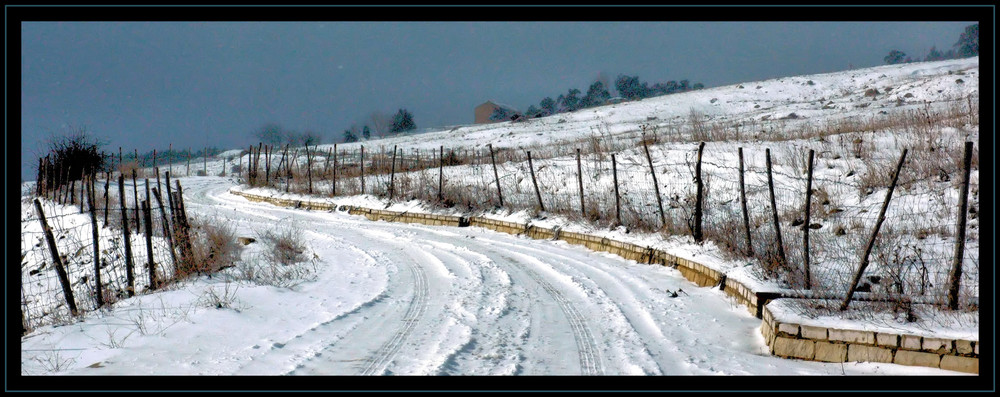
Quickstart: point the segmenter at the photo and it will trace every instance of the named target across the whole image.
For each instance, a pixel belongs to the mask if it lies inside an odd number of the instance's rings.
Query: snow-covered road
[[[760,322],[716,288],[696,288],[675,269],[638,263],[558,241],[536,240],[473,227],[464,228],[378,222],[340,212],[305,211],[252,202],[228,192],[233,183],[221,177],[182,178],[188,216],[224,218],[242,236],[254,236],[264,229],[283,227],[299,230],[317,267],[315,279],[290,288],[246,284],[224,287],[219,277],[119,302],[112,312],[91,316],[77,324],[42,330],[22,341],[22,364],[27,372],[42,372],[53,365],[52,353],[40,354],[48,347],[58,347],[64,364],[54,372],[73,374],[152,374],[427,375],[522,375],[904,374],[956,374],[946,370],[875,363],[819,363],[770,357],[759,331]],[[217,309],[201,304],[205,290],[222,294],[225,287],[232,291],[233,309]],[[124,336],[131,323],[142,329]],[[158,316],[136,321],[146,312]]]

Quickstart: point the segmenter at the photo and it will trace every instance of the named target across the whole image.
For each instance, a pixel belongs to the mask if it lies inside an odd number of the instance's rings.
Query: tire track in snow
[[[404,342],[414,329],[416,324],[426,310],[429,293],[427,283],[426,275],[423,269],[407,262],[414,281],[414,294],[402,319],[403,326],[395,332],[392,338],[381,346],[369,360],[369,364],[361,374],[366,375],[373,375],[385,373],[387,365],[395,356]]]
[[[305,363],[321,355],[324,350],[329,348],[360,327],[367,318],[357,316],[370,310],[388,311],[378,307],[389,304],[385,301],[389,296],[387,288],[383,290],[370,299],[360,303],[353,308],[330,319],[319,323],[280,342],[272,342],[270,348],[264,351],[258,356],[277,355],[292,366],[291,370],[284,372],[285,375],[294,374],[300,371],[305,367]],[[256,358],[237,369],[234,373],[272,374],[278,368],[268,367],[268,362],[273,364],[274,360],[259,360]],[[389,262],[384,258],[350,246],[345,247],[358,253],[368,261],[376,264]],[[340,240],[335,238],[326,236],[334,240]],[[331,342],[330,337],[336,338]]]
[[[550,283],[546,281],[537,273],[515,259],[508,257],[504,257],[520,267],[528,276],[542,287],[557,303],[568,319],[579,351],[581,370],[586,375],[603,375],[604,371],[599,352],[597,348],[592,334],[585,318],[567,298],[556,288]],[[522,254],[513,253],[517,256]]]

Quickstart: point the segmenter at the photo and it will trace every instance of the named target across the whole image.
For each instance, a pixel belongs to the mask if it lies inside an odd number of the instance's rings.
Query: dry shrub
[[[258,240],[263,246],[258,255],[253,256],[250,260],[240,261],[235,269],[237,278],[261,285],[267,285],[285,288],[290,288],[302,282],[310,279],[316,272],[316,261],[310,259],[307,253],[307,248],[299,231],[291,226],[274,230],[268,230],[258,234]]]
[[[141,169],[138,162],[133,160],[129,162],[124,162],[118,165],[117,170],[120,174],[125,176],[127,178],[131,177],[133,171],[137,173],[137,176],[141,174]]]
[[[306,247],[298,230],[290,227],[286,227],[279,230],[268,230],[262,233],[259,240],[265,244],[265,249],[264,253],[265,259],[271,263],[287,266],[306,261],[309,258],[305,255]]]
[[[178,266],[176,278],[181,279],[194,274],[211,274],[231,266],[240,259],[242,246],[237,242],[234,227],[216,218],[193,218],[191,228],[192,257],[189,264]]]

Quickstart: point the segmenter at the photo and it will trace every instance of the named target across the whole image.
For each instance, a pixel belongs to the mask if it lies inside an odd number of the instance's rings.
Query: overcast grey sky
[[[171,142],[175,149],[215,146],[226,150],[256,143],[251,133],[269,121],[299,132],[309,130],[322,134],[324,144],[340,140],[344,129],[364,122],[373,111],[392,114],[402,107],[412,112],[418,128],[472,123],[474,107],[490,98],[523,109],[547,96],[554,98],[573,87],[585,91],[603,72],[612,82],[618,74],[636,75],[650,83],[687,79],[710,87],[778,77],[829,72],[880,65],[888,52],[894,48],[921,59],[933,45],[943,52],[951,48],[969,22],[948,22],[22,22],[21,63],[22,176],[30,181],[47,139],[82,126],[106,143],[108,151],[166,149]]]

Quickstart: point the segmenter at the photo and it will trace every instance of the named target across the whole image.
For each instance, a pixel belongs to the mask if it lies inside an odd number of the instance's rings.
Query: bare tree
[[[372,128],[372,133],[379,138],[385,138],[390,133],[392,125],[392,116],[379,111],[376,111],[369,115],[369,123]]]
[[[253,135],[260,140],[260,142],[271,145],[279,145],[286,137],[286,133],[280,126],[275,123],[267,123],[259,129]]]

